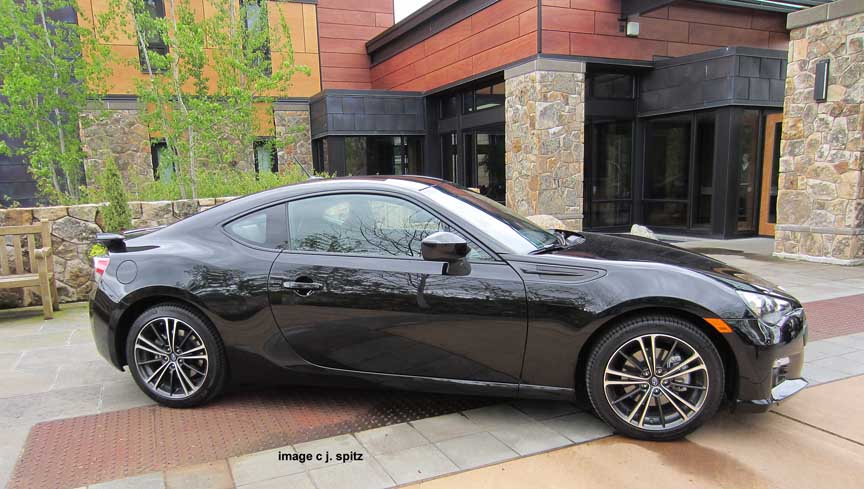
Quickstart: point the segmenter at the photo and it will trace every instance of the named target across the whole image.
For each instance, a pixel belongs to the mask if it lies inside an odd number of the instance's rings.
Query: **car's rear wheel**
[[[652,315],[628,320],[612,329],[602,337],[590,354],[587,364],[586,383],[590,400],[597,414],[618,432],[631,437],[656,441],[677,439],[693,431],[716,412],[723,398],[725,374],[722,360],[717,349],[706,335],[691,323],[673,316]]]
[[[226,365],[224,348],[214,329],[204,317],[192,309],[178,304],[163,304],[148,309],[134,322],[127,337],[126,358],[135,381],[146,394],[160,404],[171,407],[190,407],[202,404],[217,396],[224,388],[226,376]]]

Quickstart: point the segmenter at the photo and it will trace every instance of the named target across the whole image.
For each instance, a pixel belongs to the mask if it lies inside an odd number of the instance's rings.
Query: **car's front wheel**
[[[148,309],[134,322],[127,337],[126,356],[133,378],[141,389],[156,402],[169,407],[190,407],[202,404],[217,396],[223,389],[226,378],[226,363],[223,345],[209,322],[195,310],[178,304],[162,304]]]
[[[590,354],[587,364],[586,384],[590,400],[597,414],[618,432],[631,437],[656,441],[677,439],[693,431],[716,412],[723,398],[725,377],[723,364],[717,349],[706,335],[691,323],[673,316],[652,315],[628,320],[615,327],[602,337]]]

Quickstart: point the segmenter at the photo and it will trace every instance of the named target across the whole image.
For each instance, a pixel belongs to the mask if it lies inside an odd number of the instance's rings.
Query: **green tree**
[[[210,10],[205,18],[198,18],[188,0],[165,0],[165,17],[157,15],[145,0],[112,0],[110,11],[100,17],[99,22],[105,32],[126,32],[139,41],[139,56],[127,62],[140,67],[146,75],[136,83],[136,93],[142,108],[142,119],[152,133],[164,139],[168,149],[160,160],[160,166],[171,173],[171,184],[179,187],[181,198],[198,198],[198,183],[203,174],[217,174],[231,169],[238,161],[252,159],[253,140],[264,131],[259,121],[273,118],[273,95],[287,91],[296,72],[309,74],[308,67],[296,66],[288,24],[280,15],[277,29],[271,29],[265,1],[240,3],[235,0],[208,0]],[[274,146],[290,144],[296,132],[289,130],[284,137],[270,140]],[[282,61],[274,69],[270,54],[275,51],[283,53]]]
[[[77,196],[82,176],[82,152],[78,129],[79,114],[103,84],[107,71],[108,50],[99,45],[93,31],[76,24],[52,20],[51,12],[77,10],[76,0],[0,0],[0,126],[0,132],[6,139],[0,142],[0,153],[23,156],[43,195],[54,201],[64,201]]]
[[[98,179],[100,192],[107,205],[103,210],[103,227],[105,231],[117,232],[130,229],[132,225],[131,218],[131,212],[126,191],[119,168],[113,160],[110,159],[106,162],[104,170],[100,175]]]

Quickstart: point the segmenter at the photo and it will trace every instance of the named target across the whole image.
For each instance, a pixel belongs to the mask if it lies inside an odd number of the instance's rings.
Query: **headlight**
[[[790,301],[767,295],[757,293],[742,291],[737,291],[737,293],[742,299],[753,314],[758,318],[771,325],[775,325],[779,323],[786,314],[794,308]]]

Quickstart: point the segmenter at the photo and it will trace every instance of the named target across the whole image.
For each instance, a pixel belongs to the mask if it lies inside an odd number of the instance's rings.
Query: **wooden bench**
[[[25,304],[30,302],[31,294],[30,287],[38,287],[43,306],[43,312],[45,319],[52,319],[53,311],[59,308],[59,302],[53,265],[53,256],[51,246],[51,222],[42,220],[41,224],[0,227],[0,289],[17,288],[24,288]],[[14,273],[10,272],[10,258],[7,248],[11,243],[12,248]],[[25,245],[21,242],[26,240],[26,263],[25,260]],[[25,264],[29,266],[29,273],[25,268]]]

